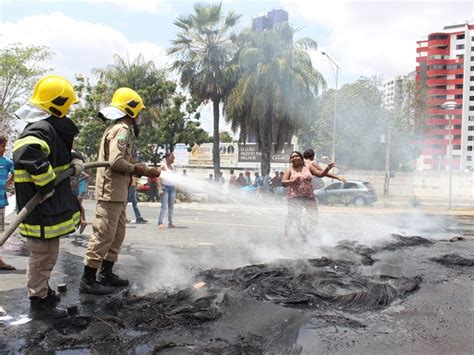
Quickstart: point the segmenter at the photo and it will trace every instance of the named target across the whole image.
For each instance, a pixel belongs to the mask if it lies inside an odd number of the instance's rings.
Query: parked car
[[[376,191],[370,183],[366,181],[354,180],[350,180],[345,182],[335,182],[323,188],[314,191],[318,202],[325,204],[329,203],[332,204],[336,203],[353,204],[360,206],[373,204],[377,199]]]

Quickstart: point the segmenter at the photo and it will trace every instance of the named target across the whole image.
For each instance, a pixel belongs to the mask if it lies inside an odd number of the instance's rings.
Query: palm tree
[[[235,53],[235,47],[232,39],[234,35],[232,31],[240,16],[231,11],[224,16],[221,4],[204,5],[199,3],[194,5],[194,13],[179,18],[173,23],[182,30],[173,41],[168,53],[177,57],[171,67],[180,73],[182,86],[188,88],[192,96],[204,102],[211,101],[213,105],[213,154],[214,176],[218,176],[220,168],[219,143],[219,106],[230,90],[231,78],[235,77],[235,66],[231,62]]]
[[[307,37],[293,42],[294,31],[289,24],[285,23],[272,30],[266,30],[262,32],[255,32],[249,29],[241,33],[238,40],[240,51],[238,55],[240,70],[240,79],[224,103],[227,121],[231,122],[233,131],[240,129],[240,140],[245,142],[250,134],[255,136],[262,154],[261,172],[263,176],[268,175],[270,171],[270,164],[272,152],[281,148],[285,142],[289,142],[292,136],[298,129],[305,119],[312,117],[315,111],[315,98],[320,88],[326,85],[323,77],[312,65],[308,50],[317,48],[317,43]]]

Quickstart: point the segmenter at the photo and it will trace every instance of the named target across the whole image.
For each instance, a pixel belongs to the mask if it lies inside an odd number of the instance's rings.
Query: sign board
[[[260,163],[262,154],[259,149],[257,144],[239,144],[239,150],[238,159],[239,163],[243,162]],[[281,149],[273,154],[271,158],[271,163],[288,163],[290,154],[293,150],[293,144],[285,144]]]
[[[212,152],[213,144],[211,143],[203,143],[205,144],[197,145],[193,146],[192,150],[189,157],[189,165],[194,166],[213,166]],[[232,167],[236,166],[237,162],[237,152],[238,148],[237,144],[233,143],[220,143],[220,163],[221,167]]]

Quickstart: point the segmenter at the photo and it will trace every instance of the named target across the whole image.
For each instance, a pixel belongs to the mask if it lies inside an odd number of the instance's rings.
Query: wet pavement
[[[60,258],[53,274],[52,285],[67,283],[67,291],[62,293],[61,306],[77,308],[78,314],[63,320],[51,322],[31,321],[24,324],[28,310],[25,283],[26,250],[21,239],[12,238],[4,251],[6,259],[20,269],[14,273],[0,272],[0,305],[5,311],[0,316],[0,350],[1,354],[49,351],[60,354],[119,353],[222,354],[250,354],[273,353],[304,354],[327,353],[379,354],[386,352],[393,354],[421,353],[440,354],[452,353],[467,354],[474,352],[473,281],[474,246],[472,217],[427,215],[419,211],[383,214],[376,210],[322,209],[320,214],[319,233],[306,244],[294,240],[282,241],[280,237],[286,210],[283,206],[239,206],[212,204],[183,204],[176,207],[175,222],[181,228],[159,230],[154,223],[143,225],[129,224],[123,249],[116,272],[132,280],[132,286],[109,296],[78,295],[78,286],[90,226],[83,235],[62,238]],[[142,214],[149,220],[157,218],[157,205],[142,204]],[[92,217],[94,204],[88,201],[87,212]],[[193,288],[199,282],[205,286]]]

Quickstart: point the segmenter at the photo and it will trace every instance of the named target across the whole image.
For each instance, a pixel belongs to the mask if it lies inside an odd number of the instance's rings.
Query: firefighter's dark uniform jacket
[[[13,146],[14,176],[17,206],[20,211],[38,191],[45,193],[55,190],[53,196],[41,203],[30,213],[19,227],[20,234],[25,237],[29,237],[49,239],[59,237],[73,232],[80,223],[80,210],[78,201],[73,196],[71,189],[70,179],[67,178],[54,188],[54,182],[57,175],[70,167],[72,143],[75,135],[79,133],[77,126],[68,117],[60,118],[52,116],[48,118],[28,125]]]

